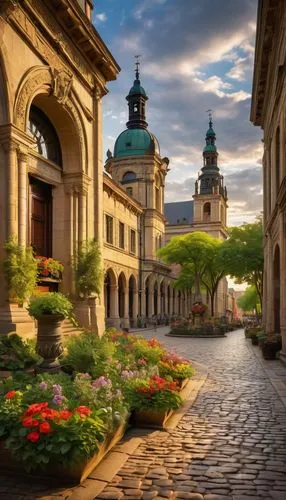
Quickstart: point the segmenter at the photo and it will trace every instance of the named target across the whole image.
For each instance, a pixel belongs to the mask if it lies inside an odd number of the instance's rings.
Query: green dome
[[[152,154],[156,153],[160,154],[159,144],[157,138],[151,133],[145,129],[132,129],[132,128],[124,131],[120,134],[115,143],[114,150],[114,158],[129,156]]]
[[[146,97],[147,97],[145,90],[141,85],[140,83],[141,83],[139,79],[135,79],[137,80],[134,80],[134,83],[132,87],[129,92],[129,96],[134,95],[142,95]]]
[[[217,149],[215,145],[210,144],[206,146],[205,146],[203,151],[206,152],[216,152],[217,150]]]

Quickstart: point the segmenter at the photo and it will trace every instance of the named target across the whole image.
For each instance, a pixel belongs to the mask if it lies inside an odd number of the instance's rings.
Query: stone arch
[[[71,90],[72,82],[72,78],[65,70],[61,71],[54,71],[49,67],[39,66],[35,66],[28,71],[23,77],[19,85],[16,96],[14,107],[14,122],[16,126],[25,132],[27,131],[30,108],[32,103],[44,112],[53,124],[59,136],[63,153],[63,163],[73,171],[87,171],[87,158],[86,135],[84,125]]]
[[[136,181],[137,177],[135,172],[128,170],[123,174],[121,184],[122,182],[122,184]]]
[[[206,222],[210,221],[211,217],[211,203],[209,202],[205,202],[203,206],[203,221]]]
[[[280,333],[280,248],[278,243],[275,248],[274,254],[273,265],[273,298],[274,302],[273,306],[274,314],[274,329],[275,333]]]

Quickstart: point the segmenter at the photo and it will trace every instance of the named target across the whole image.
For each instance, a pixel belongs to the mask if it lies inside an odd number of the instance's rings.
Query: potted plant
[[[60,281],[62,278],[62,273],[64,269],[64,267],[62,263],[56,259],[39,256],[36,256],[35,258],[37,262],[38,276],[39,280],[44,280],[48,278],[49,279]]]
[[[56,372],[60,370],[60,366],[58,358],[62,353],[63,349],[61,337],[61,323],[66,318],[71,318],[73,307],[70,301],[63,294],[56,292],[44,294],[33,299],[30,303],[28,310],[29,314],[37,320],[38,324],[36,351],[44,360],[36,367],[40,371]]]
[[[3,262],[4,272],[8,287],[10,301],[18,303],[18,305],[22,307],[24,303],[28,300],[35,290],[37,281],[37,264],[36,260],[33,256],[33,252],[32,248],[18,245],[15,239],[11,238],[6,243],[4,247],[6,251],[6,257]]]
[[[261,341],[261,347],[264,359],[271,360],[276,359],[276,356],[277,352],[281,350],[282,346],[281,335],[279,334],[273,334],[271,335],[265,336]]]

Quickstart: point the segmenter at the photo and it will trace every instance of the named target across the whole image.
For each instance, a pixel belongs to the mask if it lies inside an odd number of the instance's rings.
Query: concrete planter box
[[[150,428],[160,429],[164,429],[164,428],[168,420],[174,412],[173,410],[165,410],[157,411],[149,409],[139,410],[134,411],[131,417],[131,424],[137,427]]]
[[[127,426],[127,422],[118,427],[114,434],[106,437],[99,447],[95,455],[89,458],[83,458],[81,462],[73,466],[66,466],[60,463],[49,463],[44,470],[40,469],[28,474],[25,472],[22,461],[18,461],[11,455],[10,450],[7,450],[3,441],[0,441],[0,470],[5,470],[5,474],[18,475],[23,475],[31,477],[39,477],[49,479],[49,481],[59,484],[68,485],[73,485],[82,483],[110,450],[121,440],[125,432]]]

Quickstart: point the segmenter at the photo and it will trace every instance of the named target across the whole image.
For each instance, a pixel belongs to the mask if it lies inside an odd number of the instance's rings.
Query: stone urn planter
[[[62,338],[61,331],[61,326],[64,316],[59,314],[46,314],[40,316],[37,318],[38,326],[36,349],[37,354],[43,358],[42,362],[38,364],[36,370],[39,372],[45,372],[54,373],[60,371],[60,365],[58,358],[63,352]]]

